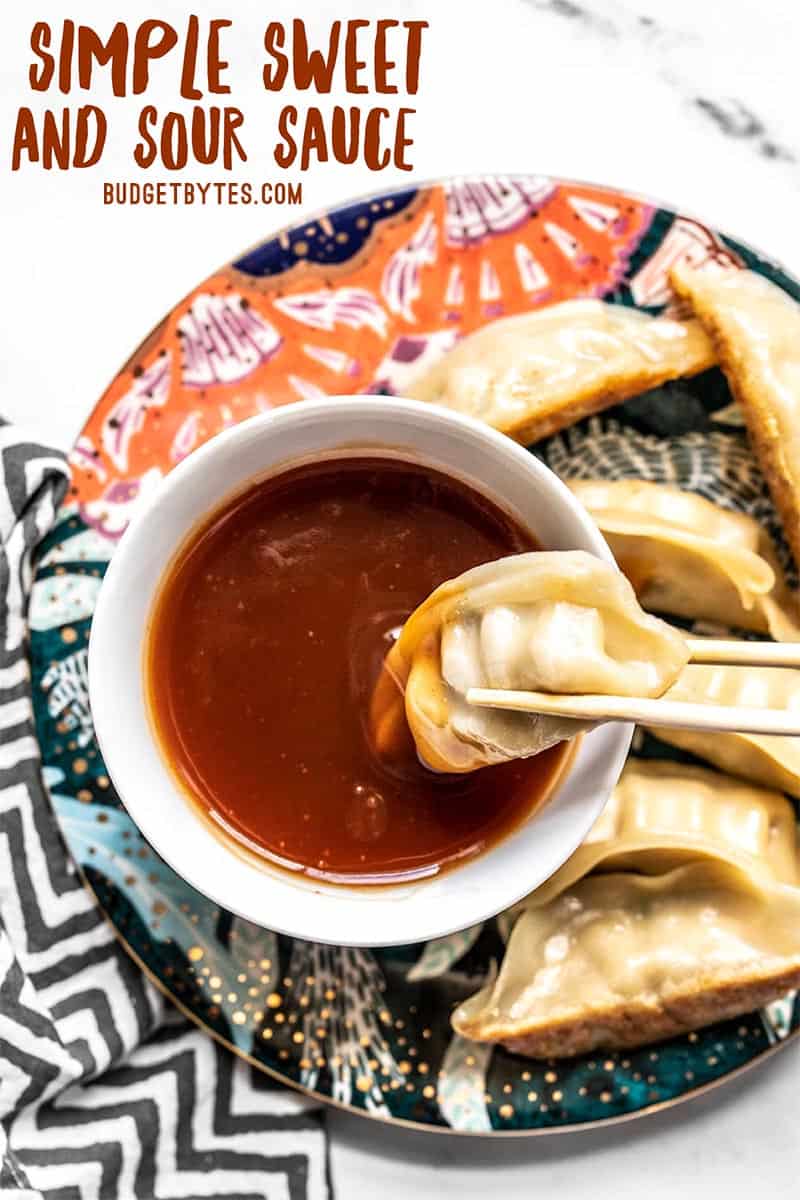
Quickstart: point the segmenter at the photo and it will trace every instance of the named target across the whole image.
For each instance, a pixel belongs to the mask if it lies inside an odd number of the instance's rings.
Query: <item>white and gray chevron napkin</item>
[[[329,1196],[324,1118],[293,1093],[258,1073],[183,1019],[137,970],[77,875],[62,842],[41,778],[30,696],[26,616],[35,546],[51,525],[69,479],[63,456],[21,436],[12,426],[0,424],[0,1200],[89,1200],[129,1200],[154,1197],[322,1200]]]

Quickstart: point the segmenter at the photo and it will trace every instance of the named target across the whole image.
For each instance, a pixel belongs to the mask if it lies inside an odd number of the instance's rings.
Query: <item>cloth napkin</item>
[[[70,477],[64,458],[0,422],[0,1199],[115,1200],[162,1197],[277,1198],[284,1200],[325,1200],[329,1195],[324,1119],[300,1097],[256,1071],[183,1018],[145,978],[115,938],[113,930],[77,874],[62,841],[42,780],[31,705],[26,616],[35,546],[50,527]]]

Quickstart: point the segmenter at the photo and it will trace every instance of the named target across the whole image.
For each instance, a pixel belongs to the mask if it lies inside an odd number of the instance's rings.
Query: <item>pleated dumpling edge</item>
[[[655,697],[666,691],[688,661],[688,651],[683,634],[642,611],[629,583],[615,567],[583,551],[544,551],[512,556],[476,567],[439,587],[407,620],[386,661],[385,673],[394,681],[394,692],[382,679],[376,688],[371,723],[375,730],[396,732],[399,722],[386,714],[404,692],[405,715],[423,761],[437,770],[457,772],[539,752],[590,727],[586,722],[474,707],[465,701],[468,688],[477,686],[578,693],[594,692]]]
[[[500,1042],[513,1052],[538,1057],[570,1057],[595,1050],[634,1047],[667,1038],[758,1008],[800,985],[800,888],[753,876],[722,862],[694,862],[657,877],[623,873],[590,875],[544,905],[526,909],[515,924],[498,977],[456,1009],[451,1021],[457,1033],[477,1041]]]

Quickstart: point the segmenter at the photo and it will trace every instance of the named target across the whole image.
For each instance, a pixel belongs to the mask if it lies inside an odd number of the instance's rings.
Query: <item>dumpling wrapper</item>
[[[749,270],[706,272],[683,265],[674,267],[669,278],[678,296],[688,301],[711,338],[734,397],[742,409],[750,439],[783,522],[784,529],[796,561],[800,564],[800,305],[776,284]]]
[[[729,775],[692,765],[666,760],[629,758],[609,801],[582,844],[554,874],[532,893],[499,918],[507,931],[515,917],[528,906],[546,904],[593,871],[635,871],[647,874],[662,874],[692,859],[711,859],[726,862],[756,875],[788,884],[799,884],[797,822],[791,803],[780,792],[752,786]]]
[[[704,498],[675,487],[637,480],[605,481],[572,480],[567,483],[601,529],[619,565],[632,584],[643,607],[691,619],[705,619],[756,632],[767,633],[780,642],[800,640],[800,606],[787,585],[769,537],[751,516],[723,509]]]
[[[685,1032],[756,1009],[800,985],[800,888],[763,880],[719,862],[695,862],[658,877],[625,873],[589,876],[543,906],[527,908],[515,924],[498,977],[456,1009],[451,1023],[458,1034],[478,1041],[502,1043],[513,1052],[536,1057],[569,1057],[601,1048],[636,1047]]]
[[[388,656],[373,697],[370,720],[377,753],[391,755],[404,727],[402,707],[421,758],[436,771],[463,772],[516,757],[529,757],[592,726],[590,722],[475,707],[465,701],[471,686],[657,697],[669,687],[689,659],[681,633],[641,610],[630,584],[616,568],[583,551],[527,553],[483,564],[440,586],[408,619]]]
[[[587,416],[674,378],[695,374],[712,366],[716,360],[709,340],[699,323],[652,316],[623,306],[588,299],[563,302],[525,314],[498,320],[465,337],[437,364],[409,385],[409,396],[441,404],[475,417],[521,441],[529,442],[545,437]]]
[[[769,788],[777,788],[800,799],[800,738],[735,732],[709,735],[694,731],[660,728],[650,730],[661,741],[692,753],[734,774]],[[782,668],[690,664],[665,696],[670,700],[795,711],[800,710],[800,671]]]

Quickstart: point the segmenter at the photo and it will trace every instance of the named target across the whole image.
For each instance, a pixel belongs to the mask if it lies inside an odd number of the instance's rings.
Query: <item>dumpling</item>
[[[511,758],[530,756],[591,726],[587,722],[469,706],[465,697],[472,686],[658,697],[671,685],[689,658],[682,634],[641,610],[629,583],[616,568],[583,551],[527,553],[483,564],[440,586],[408,619],[389,654],[373,697],[370,720],[376,750],[389,756],[404,726],[401,704],[421,758],[433,769],[459,773]]]
[[[800,606],[787,585],[768,536],[751,516],[723,509],[704,498],[674,487],[639,480],[605,481],[570,481],[568,485],[600,527],[619,565],[632,584],[644,608],[692,619],[704,619],[770,635],[780,641],[800,640]]]
[[[435,366],[410,384],[409,396],[447,406],[480,419],[521,441],[531,442],[558,431],[581,418],[672,379],[705,370],[716,362],[710,342],[699,323],[649,315],[637,310],[592,299],[563,302],[525,314],[496,321],[466,337]]]
[[[459,1034],[478,1041],[503,1043],[510,1051],[536,1057],[569,1057],[599,1048],[633,1047],[666,1038],[753,1010],[800,986],[800,888],[759,878],[717,861],[694,862],[658,877],[621,873],[589,876],[546,904],[525,909],[514,927],[498,977],[456,1009],[451,1022]]]
[[[689,302],[713,341],[721,365],[733,393],[741,407],[751,441],[782,520],[786,536],[796,559],[800,564],[800,305],[779,286],[750,270],[704,273],[686,265],[674,268],[669,279],[678,295]]]
[[[510,912],[547,902],[593,871],[633,870],[649,874],[661,874],[691,859],[710,858],[741,866],[749,872],[786,883],[799,884],[796,821],[791,803],[779,792],[751,786],[729,775],[679,762],[630,758],[608,803],[582,844],[555,874]]]
[[[712,737],[700,732],[658,727],[650,731],[662,741],[692,753],[734,774],[771,788],[776,788],[800,798],[800,738],[746,733],[715,733]],[[667,694],[667,698],[679,701],[795,711],[800,710],[800,670],[771,667],[739,667],[692,664],[687,666]]]

